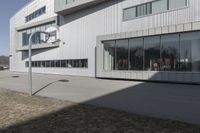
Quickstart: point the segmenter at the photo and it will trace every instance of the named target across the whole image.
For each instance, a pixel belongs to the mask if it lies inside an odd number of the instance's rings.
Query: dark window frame
[[[28,15],[28,16],[25,17],[25,21],[26,23],[42,15],[46,13],[46,6],[44,6],[42,7]]]
[[[80,59],[64,60],[50,60],[36,61],[32,61],[32,67],[42,68],[82,68],[80,69],[84,68],[88,68],[88,59],[84,58],[86,59]],[[27,60],[25,63],[25,67],[28,67],[29,66],[29,62]],[[64,62],[65,64],[63,65],[62,63]],[[69,66],[70,64],[70,67]]]

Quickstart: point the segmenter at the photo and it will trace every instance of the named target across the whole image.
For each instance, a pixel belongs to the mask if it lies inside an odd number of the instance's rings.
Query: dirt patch
[[[151,118],[127,113],[110,109],[101,108],[93,106],[81,105],[76,104],[71,102],[41,97],[36,96],[30,97],[26,94],[10,91],[4,89],[0,89],[0,133],[39,133],[47,133],[51,132],[60,133],[120,133],[200,133],[200,126],[183,123],[182,122],[165,120]]]

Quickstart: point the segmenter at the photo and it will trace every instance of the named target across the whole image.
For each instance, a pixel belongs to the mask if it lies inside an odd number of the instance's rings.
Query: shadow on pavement
[[[132,113],[140,114],[142,115],[184,121],[193,123],[200,124],[200,100],[199,95],[200,90],[196,89],[188,88],[190,89],[179,88],[175,90],[172,85],[165,84],[143,83],[138,85],[129,87],[117,92],[116,92],[87,101],[80,105],[69,106],[55,112],[50,112],[49,114],[20,123],[11,126],[4,129],[0,129],[0,133],[47,133],[51,132],[60,133],[127,133],[159,133],[163,132],[168,133],[176,132],[181,133],[200,133],[200,126],[182,123],[175,121],[163,120],[145,117],[138,115],[131,114]],[[59,81],[55,81],[42,88],[43,89],[47,86]],[[118,109],[122,111],[117,111],[116,111],[109,108]],[[100,108],[96,106],[108,107],[107,108]],[[123,112],[124,111],[131,112],[130,114]],[[167,86],[169,87],[162,88],[163,85]],[[89,106],[94,104],[95,106]]]
[[[69,82],[69,80],[61,79],[62,80],[55,81],[48,84],[43,87],[32,94],[35,95],[37,94],[49,86],[55,83],[60,82]]]

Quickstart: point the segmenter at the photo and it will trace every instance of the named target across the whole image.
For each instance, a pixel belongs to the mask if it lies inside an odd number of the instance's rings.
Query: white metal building
[[[28,64],[28,40],[31,34],[36,31],[47,31],[49,27],[57,27],[59,32],[57,36],[62,41],[54,43],[45,43],[41,41],[44,35],[39,34],[35,34],[32,40],[33,44],[32,64],[34,73],[45,73],[84,76],[104,78],[131,79],[141,80],[164,81],[177,82],[200,83],[200,0],[32,0],[15,14],[10,20],[10,70],[15,71],[26,72]]]

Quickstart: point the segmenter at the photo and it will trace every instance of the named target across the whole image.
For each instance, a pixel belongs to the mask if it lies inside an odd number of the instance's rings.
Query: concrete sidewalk
[[[191,123],[200,124],[200,85],[192,85],[170,84],[149,83],[141,82],[127,81],[107,80],[91,78],[83,77],[77,77],[67,76],[55,75],[33,74],[33,89],[37,96],[38,95],[56,98],[58,99],[67,100],[78,103],[90,104],[100,106],[122,110],[133,113],[160,118],[178,120]],[[21,73],[5,71],[0,71],[0,88],[3,88],[23,92],[28,92],[28,78],[27,73]],[[63,80],[68,82],[60,82]]]

